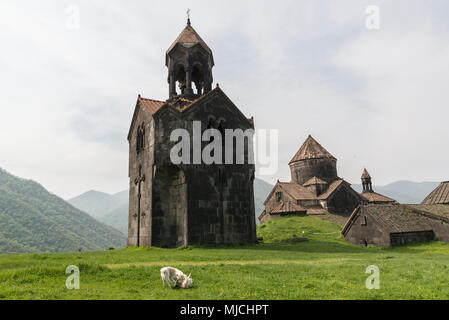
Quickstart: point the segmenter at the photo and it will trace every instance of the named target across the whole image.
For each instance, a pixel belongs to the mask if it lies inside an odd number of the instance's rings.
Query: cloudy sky
[[[289,180],[288,162],[310,133],[338,159],[339,176],[358,184],[363,167],[367,167],[377,184],[386,184],[397,180],[438,181],[449,179],[448,163],[449,76],[449,3],[445,1],[330,1],[144,1],[4,1],[0,3],[0,166],[16,175],[38,181],[53,193],[68,198],[92,189],[113,193],[127,188],[128,147],[126,138],[137,95],[164,100],[168,95],[167,72],[164,63],[164,52],[185,26],[187,8],[191,9],[192,25],[215,53],[214,79],[247,116],[254,116],[256,128],[279,129],[279,170],[273,175],[260,177],[268,181]],[[366,8],[371,5],[379,7],[379,29],[368,29]]]

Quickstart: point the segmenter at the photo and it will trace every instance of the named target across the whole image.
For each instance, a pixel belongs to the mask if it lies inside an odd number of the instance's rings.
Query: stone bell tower
[[[254,158],[249,137],[238,139],[232,135],[231,146],[226,152],[232,152],[231,157],[237,159],[236,150],[244,150],[243,161],[228,163],[218,157],[211,163],[202,160],[202,154],[208,143],[225,130],[236,132],[250,132],[254,130],[254,120],[245,116],[218,85],[212,90],[212,70],[214,63],[212,51],[193,28],[188,18],[187,24],[165,54],[168,71],[169,96],[167,100],[148,99],[138,95],[128,136],[129,146],[129,180],[130,184],[128,230],[128,246],[178,247],[194,244],[221,244],[254,243],[256,239],[256,230],[253,186],[255,173],[254,163],[249,160]],[[187,136],[192,138],[187,142],[189,147],[173,154],[187,155],[188,161],[174,162],[172,151],[177,142],[170,139],[172,133],[180,129],[185,130]],[[208,128],[214,135],[208,142],[201,138]],[[201,141],[197,144],[195,136],[199,134]],[[200,154],[199,160],[195,156],[198,150]],[[237,149],[238,140],[241,145]]]
[[[193,28],[189,18],[186,26],[182,32],[169,48],[166,53],[166,65],[168,69],[169,98],[180,97],[193,98],[198,97],[205,93],[211,91],[213,79],[212,76],[212,68],[214,65],[212,51]]]
[[[372,184],[371,177],[366,168],[365,168],[362,174],[361,178],[363,189],[363,193],[371,192],[372,193],[374,192],[372,186]]]

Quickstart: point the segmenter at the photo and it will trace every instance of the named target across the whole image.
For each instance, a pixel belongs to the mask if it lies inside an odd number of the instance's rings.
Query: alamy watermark
[[[263,175],[268,175],[276,173],[278,169],[278,139],[279,135],[278,130],[255,129],[230,129],[220,130],[212,128],[207,129],[202,132],[202,125],[201,121],[192,121],[192,135],[187,129],[181,128],[177,128],[171,132],[170,139],[173,142],[178,142],[170,149],[170,158],[172,163],[176,165],[183,164],[257,164],[260,166],[260,173]]]
[[[365,22],[365,27],[369,30],[379,30],[380,28],[380,10],[378,6],[374,5],[371,5],[366,7],[365,12],[367,16]]]
[[[65,12],[66,14],[66,28],[69,30],[75,30],[80,29],[80,10],[78,6],[73,4],[67,7]]]
[[[70,275],[66,280],[66,288],[70,290],[75,289],[77,290],[80,289],[80,272],[79,268],[75,265],[69,265],[66,269],[65,273]]]
[[[378,266],[374,265],[371,265],[366,268],[365,273],[370,274],[370,275],[366,280],[366,288],[370,290],[375,289],[380,289],[380,271]]]

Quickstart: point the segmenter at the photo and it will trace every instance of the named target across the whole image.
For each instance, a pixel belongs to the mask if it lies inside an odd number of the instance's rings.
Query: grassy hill
[[[339,227],[316,217],[290,217],[272,221],[258,227],[258,235],[264,237],[265,243],[256,245],[208,247],[193,247],[174,249],[146,248],[132,248],[94,252],[45,254],[22,254],[0,255],[0,299],[220,299],[448,299],[449,288],[446,284],[449,280],[449,245],[438,242],[425,243],[393,248],[360,247],[347,242],[338,233]],[[159,269],[168,265],[179,268],[194,278],[193,289],[171,289],[162,286]],[[68,265],[77,265],[80,269],[80,290],[66,290],[65,285],[66,277],[65,270]],[[365,272],[369,265],[377,265],[380,270],[380,290],[369,290],[364,286],[368,276]],[[288,239],[296,235],[310,238],[307,242],[293,243]]]
[[[126,243],[126,237],[118,231],[97,221],[85,213],[75,208],[60,198],[50,193],[38,183],[16,177],[0,169],[0,253],[17,252],[39,252],[46,251],[50,252],[88,250],[101,250],[111,246],[118,247],[124,247]]]
[[[305,216],[298,216],[288,217],[268,221],[258,227],[258,236],[263,238],[265,243],[287,243],[291,242],[293,238],[304,238],[321,241],[326,240],[331,242],[334,240],[341,240],[340,232],[343,227],[330,222],[322,220],[316,217],[303,215]]]
[[[126,235],[128,231],[128,212],[129,204],[128,199],[129,193],[128,189],[112,195],[97,191],[89,191],[67,201],[77,208],[88,213],[102,222],[117,229]],[[256,178],[254,182],[255,216],[258,217],[264,209],[263,203],[274,186],[260,179]],[[256,219],[256,223],[258,224],[258,219]]]

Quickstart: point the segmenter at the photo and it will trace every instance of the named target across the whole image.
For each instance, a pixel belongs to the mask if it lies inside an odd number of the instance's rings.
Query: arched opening
[[[142,124],[138,126],[137,130],[136,149],[137,154],[139,154],[145,147],[145,125],[142,121]]]
[[[184,173],[179,167],[172,165],[167,165],[157,169],[153,185],[153,201],[152,224],[152,245],[160,247],[177,247],[187,245],[187,186]]]
[[[203,92],[204,86],[204,79],[202,67],[200,64],[195,64],[192,70],[192,81],[194,84],[196,89],[196,93],[200,96]]]
[[[175,90],[176,94],[179,94],[177,89],[179,88],[180,92],[180,94],[184,94],[185,93],[186,85],[186,72],[184,66],[180,64],[178,64],[175,69],[174,76],[175,86]]]

